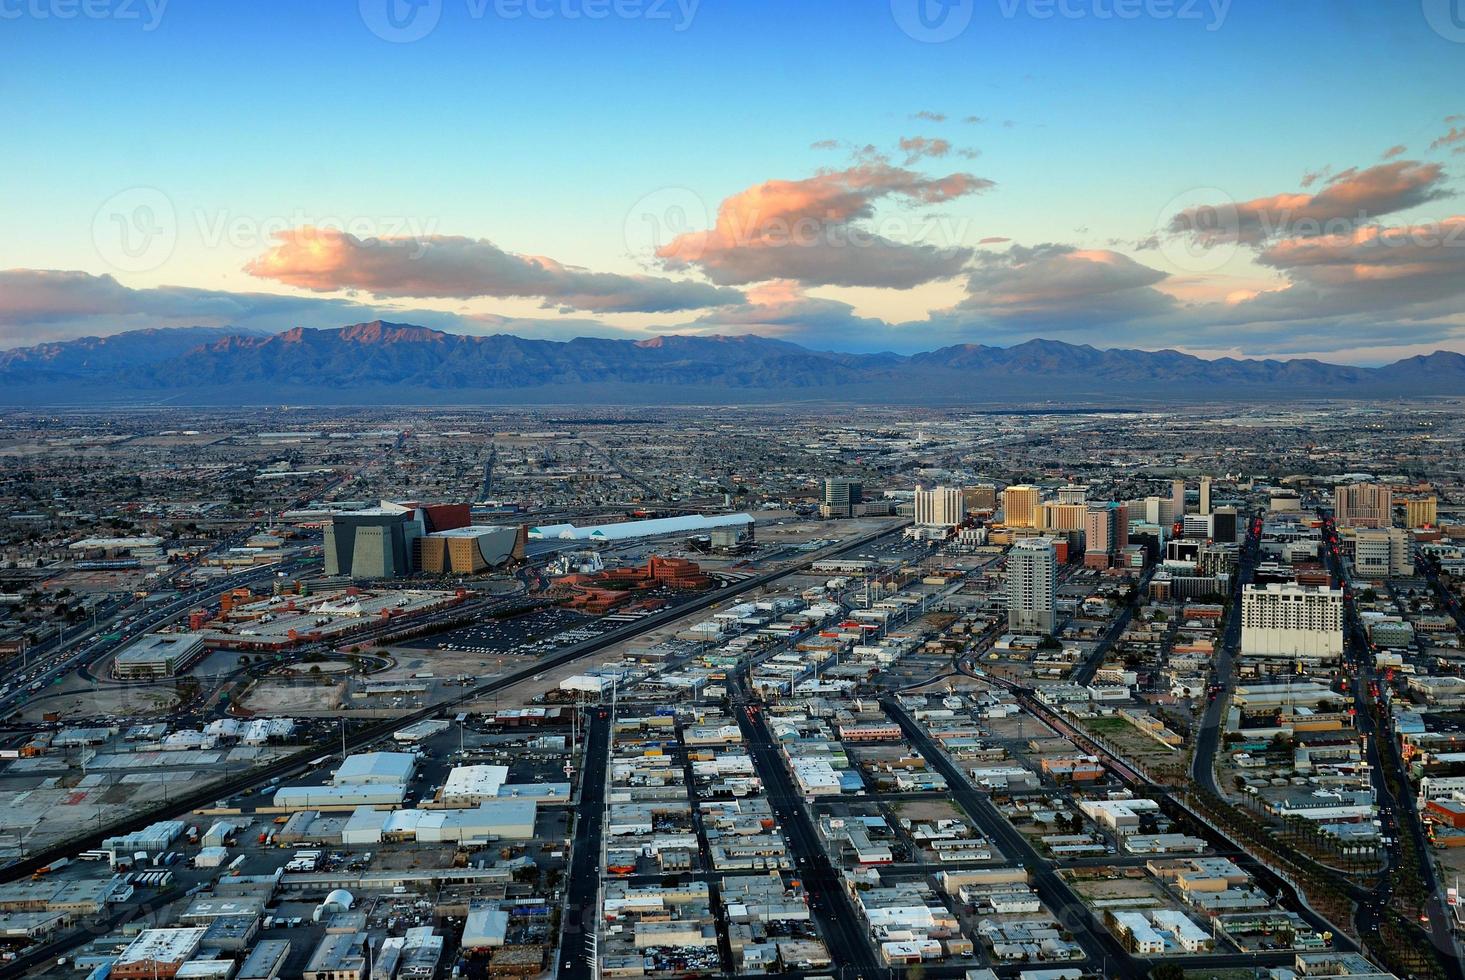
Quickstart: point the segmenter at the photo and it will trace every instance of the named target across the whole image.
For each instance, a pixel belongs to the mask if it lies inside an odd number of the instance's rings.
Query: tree
[[[1184,980],[1185,971],[1179,964],[1171,963],[1164,963],[1152,968],[1148,975],[1151,980]]]

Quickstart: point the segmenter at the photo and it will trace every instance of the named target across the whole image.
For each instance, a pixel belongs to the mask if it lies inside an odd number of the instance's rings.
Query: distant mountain
[[[183,354],[205,343],[232,335],[241,335],[241,331],[230,328],[194,326],[178,328],[159,328],[135,330],[104,337],[89,337],[0,351],[0,379],[9,384],[29,384],[108,377],[133,368],[155,365],[165,359]]]
[[[167,402],[172,404],[351,403],[390,404],[605,402],[732,403],[787,399],[906,403],[978,403],[1065,400],[1113,404],[1160,400],[1465,394],[1465,355],[1442,351],[1371,369],[1312,360],[1204,359],[1170,350],[1105,349],[1038,339],[1007,348],[961,344],[911,356],[822,352],[760,336],[662,336],[641,341],[582,338],[561,342],[502,335],[470,337],[418,326],[378,321],[332,329],[296,328],[273,336],[199,327],[140,331],[0,352],[0,403],[36,405],[98,401]]]

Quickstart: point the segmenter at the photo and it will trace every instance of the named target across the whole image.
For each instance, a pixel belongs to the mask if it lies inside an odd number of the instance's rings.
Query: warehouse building
[[[179,928],[145,929],[126,947],[113,964],[110,975],[116,978],[143,980],[150,978],[174,977],[180,969],[198,950],[207,929],[201,927]]]
[[[309,785],[280,787],[273,797],[273,806],[291,810],[318,809],[343,809],[366,805],[401,805],[416,767],[416,756],[410,753],[370,752],[349,755],[337,770],[328,785]]]
[[[354,753],[345,759],[332,778],[332,782],[335,786],[408,783],[416,768],[416,756],[410,753],[382,752]]]
[[[386,841],[432,843],[465,842],[485,842],[502,839],[525,840],[534,837],[534,825],[537,808],[533,800],[502,799],[485,801],[472,809],[409,809],[386,811],[362,805],[354,811],[342,832],[342,843],[348,846],[374,845]]]
[[[710,516],[690,515],[580,527],[572,524],[547,525],[529,528],[528,535],[529,539],[577,541],[617,541],[679,533],[706,533],[719,528],[751,528],[754,522],[750,514],[738,514]]]

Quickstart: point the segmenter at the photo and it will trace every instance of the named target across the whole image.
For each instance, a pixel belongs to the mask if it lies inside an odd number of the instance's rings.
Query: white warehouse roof
[[[690,515],[580,527],[570,524],[547,525],[530,529],[528,537],[538,539],[583,540],[622,540],[667,534],[710,530],[714,528],[752,524],[754,519],[746,513],[712,516]]]
[[[379,752],[351,754],[342,763],[332,780],[333,785],[340,786],[367,783],[406,783],[410,780],[416,765],[416,756],[411,753]]]

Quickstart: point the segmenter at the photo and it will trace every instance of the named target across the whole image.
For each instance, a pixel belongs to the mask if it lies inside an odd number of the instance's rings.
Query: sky
[[[1008,345],[1037,337],[1108,347],[1171,348],[1207,356],[1315,357],[1368,365],[1438,349],[1465,350],[1465,0],[533,0],[0,0],[0,349],[145,327],[204,325],[268,331],[385,319],[453,330],[549,338],[759,333],[826,350],[915,352],[957,343]]]

